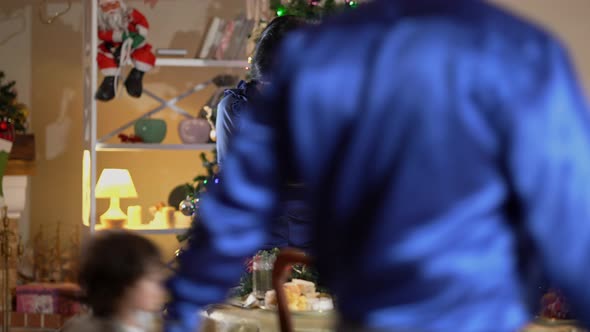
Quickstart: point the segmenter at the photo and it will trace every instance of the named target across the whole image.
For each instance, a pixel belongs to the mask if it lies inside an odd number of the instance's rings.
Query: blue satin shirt
[[[260,249],[268,249],[290,247],[307,250],[311,247],[311,221],[309,209],[305,203],[305,189],[300,185],[291,185],[285,184],[285,194],[281,202],[280,215],[273,221],[268,239]],[[250,104],[252,98],[256,98],[258,94],[258,84],[254,81],[247,82],[241,81],[236,88],[226,90],[217,108],[216,132],[217,136],[217,159],[221,169],[223,169],[223,163],[228,152],[235,135],[239,132],[242,114]]]
[[[171,282],[176,320],[169,324],[170,330],[189,331],[199,320],[196,312],[206,304],[223,300],[228,288],[237,283],[244,259],[265,242],[278,207],[283,180],[295,174],[307,183],[306,198],[313,210],[313,254],[323,281],[331,288],[345,323],[393,331],[515,331],[532,318],[535,309],[529,303],[533,272],[565,290],[580,321],[590,323],[590,122],[587,106],[563,47],[552,36],[537,27],[481,1],[443,0],[379,0],[290,37],[283,47],[273,83],[244,116],[241,130],[224,162],[223,181],[202,200],[203,227],[195,231],[193,245],[182,258],[180,272]]]

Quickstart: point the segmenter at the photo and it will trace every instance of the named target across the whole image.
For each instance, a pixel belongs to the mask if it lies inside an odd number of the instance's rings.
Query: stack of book
[[[246,58],[246,50],[249,38],[254,28],[256,21],[248,19],[243,15],[233,20],[227,20],[217,17],[213,18],[203,42],[200,52],[197,53],[197,58],[205,59],[228,60],[241,60]]]

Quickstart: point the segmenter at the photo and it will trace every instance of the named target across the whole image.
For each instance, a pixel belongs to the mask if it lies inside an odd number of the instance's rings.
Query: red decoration
[[[0,138],[3,139],[13,142],[14,142],[15,138],[15,133],[13,124],[9,122],[4,120],[5,121],[0,121]]]
[[[95,94],[95,98],[102,101],[109,101],[115,97],[117,89],[117,80],[121,73],[121,67],[132,63],[134,67],[129,73],[125,81],[125,86],[129,95],[138,99],[142,94],[143,88],[143,75],[155,65],[156,58],[152,51],[152,47],[146,40],[149,28],[149,24],[145,16],[137,10],[127,6],[124,0],[98,0],[100,8],[97,19],[98,27],[98,38],[100,42],[98,46],[97,63],[104,76],[103,81]]]
[[[101,70],[107,73],[106,76],[111,76],[116,75],[112,72],[121,65],[118,58],[120,55],[120,49],[125,41],[129,39],[132,43],[132,47],[129,55],[137,67],[138,64],[142,72],[148,71],[155,65],[155,57],[151,50],[152,46],[146,43],[146,39],[149,27],[149,24],[145,16],[137,10],[132,8],[128,8],[124,0],[100,0],[101,11],[98,14],[98,30],[99,40],[103,43],[99,44],[98,65]],[[121,22],[126,22],[127,26],[121,26]]]
[[[142,143],[143,141],[139,136],[122,134],[122,133],[118,135],[118,136],[122,143]]]
[[[544,295],[541,302],[542,308],[541,316],[545,318],[556,319],[570,319],[570,314],[569,307],[567,303],[565,298],[561,292],[557,290],[551,290],[546,294]]]

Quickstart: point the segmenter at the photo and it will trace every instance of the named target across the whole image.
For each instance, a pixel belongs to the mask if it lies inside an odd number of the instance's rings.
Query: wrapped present
[[[79,286],[72,283],[33,283],[16,287],[17,306],[17,312],[26,313],[57,314],[64,316],[70,316],[80,312],[80,303],[76,301],[75,296],[79,290]]]

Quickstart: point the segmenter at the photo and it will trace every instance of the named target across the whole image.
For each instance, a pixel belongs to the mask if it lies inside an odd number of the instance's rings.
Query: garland
[[[335,0],[290,0],[284,5],[281,0],[271,0],[270,5],[270,9],[278,16],[290,15],[295,16],[302,17],[308,20],[321,20],[327,16],[344,10],[357,8],[359,3],[355,0],[346,0],[337,4]]]

